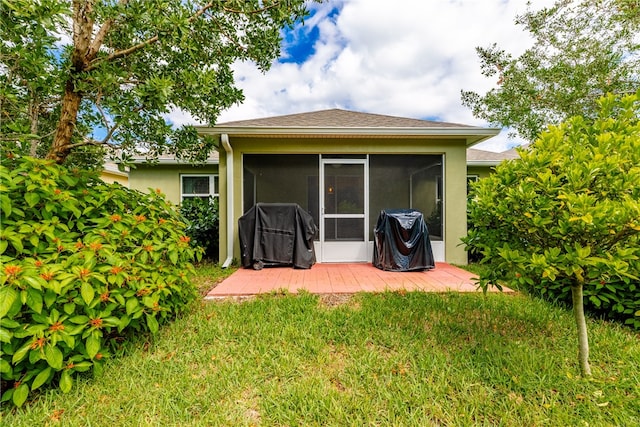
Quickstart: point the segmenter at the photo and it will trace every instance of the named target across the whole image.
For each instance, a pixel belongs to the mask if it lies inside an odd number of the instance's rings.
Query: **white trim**
[[[436,262],[445,262],[445,247],[444,240],[440,241],[436,241],[432,240],[429,242],[431,243],[432,251],[435,263]]]
[[[468,127],[432,127],[426,128],[414,127],[287,127],[249,126],[223,126],[219,127],[195,126],[199,135],[210,135],[229,134],[235,136],[253,136],[260,135],[265,136],[269,135],[284,136],[347,136],[386,137],[393,136],[454,139],[464,138],[467,142],[467,146],[474,145],[499,134],[501,130],[500,128]]]
[[[233,186],[234,180],[234,170],[233,166],[234,158],[234,153],[227,134],[221,134],[220,137],[221,144],[226,152],[226,168],[227,174],[226,178],[227,182],[226,195],[227,216],[226,220],[227,224],[227,259],[222,263],[222,268],[227,268],[232,264],[234,253],[234,241],[235,237],[234,232],[234,226],[235,222],[234,213],[234,190]]]
[[[498,165],[504,161],[509,159],[504,159],[500,160],[467,160],[467,166],[478,167],[494,167]]]
[[[320,156],[319,191],[320,203],[319,222],[320,229],[319,244],[320,250],[318,253],[320,262],[360,262],[370,260],[369,243],[369,155],[367,154],[365,158],[359,159],[324,158]],[[325,214],[325,171],[324,173],[325,166],[330,164],[341,164],[362,165],[363,169],[364,189],[363,199],[364,205],[362,214]],[[333,241],[325,241],[325,219],[330,219],[332,218],[338,219],[343,218],[352,218],[363,219],[363,241],[347,241],[343,242]]]
[[[446,154],[442,154],[442,194],[443,198],[441,202],[441,220],[442,240],[438,241],[431,240],[433,254],[434,256],[434,260],[440,262],[440,261],[444,262],[446,259],[447,225],[447,214],[448,204],[446,200],[447,188],[446,178],[447,172],[447,158]],[[434,242],[442,242],[439,249],[437,244],[434,250]],[[466,220],[466,212],[465,214],[465,222]]]

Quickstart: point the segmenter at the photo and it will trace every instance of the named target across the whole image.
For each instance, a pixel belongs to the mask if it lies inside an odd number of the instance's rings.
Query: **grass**
[[[341,426],[383,425],[387,426],[474,425],[534,426],[543,425],[640,425],[640,336],[609,322],[589,321],[594,376],[588,381],[577,376],[575,331],[571,312],[525,296],[409,293],[358,294],[350,298],[326,298],[303,293],[298,296],[275,294],[242,302],[226,301],[199,304],[152,339],[134,344],[127,356],[109,361],[103,376],[80,378],[68,395],[49,389],[20,410],[4,412],[1,424],[16,426],[51,425],[129,426],[133,425],[196,426],[304,425]]]
[[[204,261],[197,265],[197,274],[194,276],[193,280],[197,287],[200,294],[204,296],[210,290],[218,283],[233,273],[237,268],[233,266],[228,268],[222,268],[220,264],[209,261]]]

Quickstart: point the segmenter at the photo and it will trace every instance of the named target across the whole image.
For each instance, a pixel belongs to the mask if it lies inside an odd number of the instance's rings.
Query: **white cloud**
[[[245,102],[226,111],[219,117],[219,122],[335,108],[417,118],[425,118],[481,126],[487,125],[472,116],[471,112],[460,104],[460,90],[472,90],[483,93],[496,83],[482,76],[475,48],[495,43],[516,55],[530,44],[528,34],[514,24],[515,16],[526,11],[527,0],[400,0],[393,2],[386,0],[346,0],[322,3],[316,6],[317,14],[305,21],[305,32],[317,27],[320,33],[313,54],[303,64],[277,62],[263,75],[251,63],[239,63],[234,66],[237,85],[244,90]],[[477,148],[498,151],[506,149],[520,141],[508,140],[505,132]],[[326,17],[335,6],[341,9],[337,17]],[[551,4],[552,0],[536,1],[535,8]],[[172,114],[172,119],[188,122],[179,118],[179,114]]]

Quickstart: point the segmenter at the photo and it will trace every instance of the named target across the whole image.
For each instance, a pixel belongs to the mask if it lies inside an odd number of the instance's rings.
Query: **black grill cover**
[[[435,265],[428,230],[422,212],[415,210],[382,210],[380,214],[374,232],[374,243],[373,264],[379,269],[391,271],[409,271],[433,269]]]
[[[313,243],[317,228],[310,214],[303,210],[299,205],[290,203],[257,203],[238,220],[242,265],[246,268],[260,269],[264,266],[290,266],[307,269],[311,267],[316,261]]]

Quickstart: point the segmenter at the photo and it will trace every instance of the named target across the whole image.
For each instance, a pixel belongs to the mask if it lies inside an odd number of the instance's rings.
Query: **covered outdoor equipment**
[[[433,269],[435,265],[427,226],[423,214],[419,211],[411,209],[407,210],[381,210],[374,232],[374,242],[373,265],[380,269],[390,271],[412,271]]]
[[[241,254],[242,267],[259,270],[264,266],[292,266],[296,268],[309,269],[316,261],[313,240],[317,232],[317,228],[311,215],[295,203],[257,203],[238,220]]]

